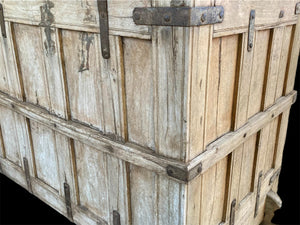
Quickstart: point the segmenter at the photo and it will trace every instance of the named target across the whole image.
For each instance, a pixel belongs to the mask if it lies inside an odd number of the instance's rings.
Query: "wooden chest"
[[[1,0],[0,19],[1,28],[0,47],[0,171],[77,224],[92,225],[254,225],[263,222],[265,209],[281,201],[276,195],[290,108],[296,99],[296,93],[293,89],[300,44],[300,4],[295,0],[111,0]]]

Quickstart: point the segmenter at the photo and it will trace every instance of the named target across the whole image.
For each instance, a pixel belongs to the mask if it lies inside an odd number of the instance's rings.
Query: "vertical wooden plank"
[[[223,37],[220,39],[219,72],[218,90],[217,119],[217,129],[216,127],[217,136],[220,136],[229,131],[230,131],[232,124],[232,115],[234,107],[234,98],[235,90],[236,74],[237,62],[237,57],[241,57],[238,55],[239,45],[239,38],[238,34],[233,36]],[[226,168],[227,162],[223,160],[219,166],[225,170],[228,168]],[[234,187],[236,186],[232,186],[232,182],[229,182],[228,192],[231,193]],[[221,189],[226,185],[226,181],[223,181]],[[234,162],[230,165],[234,168],[236,161],[231,161]],[[231,174],[233,169],[231,168]],[[230,176],[234,178],[234,175]],[[231,204],[231,201],[228,202]],[[229,196],[230,199],[230,193]]]
[[[79,191],[80,201],[80,206],[84,207],[96,215],[109,222],[109,213],[108,190],[108,184],[107,169],[106,154],[89,147],[77,141],[74,142],[75,147],[77,170]]]
[[[1,127],[3,140],[4,144],[6,158],[13,163],[18,166],[22,166],[22,157],[20,153],[20,147],[19,138],[22,138],[22,136],[18,136],[18,134],[16,126],[17,121],[15,121],[15,116],[13,112],[1,106],[0,109],[0,116],[1,114],[0,121]]]
[[[56,191],[60,191],[59,172],[57,155],[57,151],[62,151],[66,150],[61,148],[64,146],[59,146],[56,142],[55,133],[51,130],[31,120],[30,126],[31,124],[31,129],[33,145],[37,172],[37,177],[45,183],[56,190]]]
[[[128,130],[128,140],[155,150],[154,129],[154,103],[153,94],[154,90],[152,66],[152,55],[151,43],[150,41],[126,38],[123,39],[124,47],[124,61],[125,75],[126,97],[127,118]]]
[[[248,107],[248,117],[252,116],[261,110],[261,104],[263,97],[264,79],[266,71],[267,66],[269,61],[270,39],[272,37],[269,30],[265,30],[263,31],[258,31],[256,34],[256,42],[254,48],[255,53],[254,56],[253,61],[252,76],[250,85],[250,89],[249,100],[248,105],[252,107]],[[251,190],[255,192],[257,187],[258,175],[260,171],[257,169],[259,160],[262,156],[262,152],[259,149],[259,145],[256,144],[259,143],[259,138],[257,141],[257,135],[252,136],[243,146],[249,146],[249,148],[254,149],[255,153],[254,163],[255,169],[253,176],[253,178]]]
[[[22,100],[22,90],[20,84],[16,59],[14,48],[13,37],[12,38],[13,33],[12,30],[11,23],[7,22],[5,24],[7,37],[6,38],[0,37],[0,55],[1,59],[0,61],[1,75],[2,79],[0,79],[0,88],[2,91],[7,93],[14,97],[19,98],[17,99]]]
[[[141,224],[150,225],[158,225],[157,219],[158,215],[157,212],[157,201],[158,196],[157,191],[157,175],[154,173],[146,170],[146,169],[132,165],[130,169],[130,183],[131,191],[132,213],[132,225],[137,225]]]
[[[283,28],[275,28],[271,33],[269,45],[269,53],[268,60],[266,66],[265,78],[264,83],[263,98],[261,107],[263,111],[264,110],[271,105],[274,101],[276,90],[276,84],[279,65],[280,56],[282,43],[283,33]],[[270,124],[269,124],[261,130],[259,136],[257,159],[254,179],[257,183],[258,173],[262,170],[266,173],[268,169],[266,166],[266,160],[268,152],[268,141],[270,130]]]
[[[280,60],[277,77],[276,88],[275,87],[276,92],[274,98],[274,102],[280,97],[281,97],[283,93],[283,89],[285,78],[289,49],[290,41],[291,41],[292,27],[290,26],[288,27],[284,27],[283,30],[284,34],[283,34],[281,51],[280,56]],[[276,138],[278,131],[278,122],[279,118],[278,117],[274,119],[270,125],[270,131],[268,139],[268,153],[266,154],[265,165],[266,170],[272,168],[273,164],[275,149],[276,142]]]
[[[125,38],[123,39],[124,47],[124,61],[125,75],[126,101],[128,132],[128,140],[150,148],[154,150],[155,148],[154,129],[154,88],[152,66],[152,46],[150,41]],[[131,165],[130,168],[130,191],[132,210],[132,225],[145,224],[157,224],[157,185],[157,175],[156,174],[139,167]]]
[[[287,62],[283,95],[286,95],[292,91],[294,87],[298,58],[299,54],[300,44],[299,35],[300,37],[300,17],[298,17],[297,24],[293,26],[291,36],[289,48],[289,54]],[[286,138],[287,128],[288,126],[289,110],[284,112],[279,119],[278,124],[278,132],[275,149],[275,153],[273,161],[273,167],[277,170],[281,165],[284,147],[285,142]],[[276,190],[278,185],[274,185]]]
[[[241,42],[241,56],[239,68],[239,81],[237,84],[237,88],[236,107],[234,120],[234,128],[235,130],[245,124],[248,118],[248,113],[247,115],[249,104],[248,106],[248,101],[250,93],[250,86],[251,78],[252,74],[253,56],[257,50],[255,47],[250,53],[247,49],[248,41],[248,33],[243,33]],[[231,203],[234,198],[238,203],[243,199],[250,190],[248,183],[252,181],[251,177],[253,164],[254,152],[250,150],[248,145],[243,144],[235,150],[232,157],[232,161],[236,163],[232,168],[232,182],[231,186],[233,191],[234,192],[229,194],[232,195],[231,200],[227,203]],[[254,44],[255,42],[255,33],[254,35]]]
[[[107,169],[109,197],[108,196],[109,203],[110,223],[113,224],[113,218],[112,214],[115,209],[120,215],[120,223],[126,225],[130,225],[129,202],[127,196],[127,178],[126,163],[118,159],[111,156],[107,155]]]

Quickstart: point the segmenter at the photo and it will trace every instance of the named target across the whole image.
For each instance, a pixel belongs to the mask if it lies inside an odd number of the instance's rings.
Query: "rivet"
[[[165,23],[166,22],[170,22],[171,19],[169,15],[165,15],[164,18]]]
[[[247,135],[247,134],[246,132],[243,136],[245,139]]]
[[[251,48],[253,48],[253,43],[250,43],[249,46]]]
[[[201,163],[197,169],[197,172],[200,173],[202,172],[202,165]]]
[[[255,17],[255,15],[253,13],[251,16],[251,19],[254,19]]]
[[[281,10],[279,16],[279,18],[283,18],[284,16],[284,12],[285,11]]]
[[[168,167],[167,172],[170,176],[171,175],[175,172],[171,169],[169,168]]]
[[[203,13],[201,17],[201,22],[205,22],[207,16],[206,13]]]

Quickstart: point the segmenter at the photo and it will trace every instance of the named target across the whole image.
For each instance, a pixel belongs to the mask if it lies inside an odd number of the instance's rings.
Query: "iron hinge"
[[[2,37],[5,38],[7,37],[6,32],[4,17],[3,6],[0,2],[0,22]]]
[[[224,18],[224,10],[223,6],[205,7],[187,7],[139,7],[134,9],[133,14],[133,19],[136,25],[144,25],[167,26],[178,26],[183,27],[198,26],[212,24],[221,23]]]
[[[120,216],[119,212],[115,210],[113,212],[113,225],[121,225]]]
[[[255,10],[251,10],[249,20],[248,37],[248,51],[251,51],[253,47],[254,43],[253,42],[255,27]]]
[[[230,218],[229,225],[234,225],[235,223],[235,218],[236,204],[236,199],[234,199],[231,204],[230,214]]]
[[[100,31],[101,47],[102,54],[103,58],[108,59],[110,58],[110,54],[109,37],[109,30],[108,13],[107,0],[97,0],[99,16]]]
[[[64,187],[65,203],[67,212],[67,216],[70,220],[74,220],[73,219],[72,209],[71,202],[70,188],[68,184],[69,183],[64,183]]]
[[[300,14],[300,3],[299,1],[296,5],[295,10],[295,14]]]
[[[27,186],[29,192],[32,193],[31,176],[30,178],[29,164],[27,158],[24,157],[23,159],[24,169],[25,175]]]
[[[261,188],[263,175],[263,174],[262,170],[259,174],[257,188],[256,202],[255,207],[255,211],[254,216],[255,218],[258,214],[259,205],[260,197]]]

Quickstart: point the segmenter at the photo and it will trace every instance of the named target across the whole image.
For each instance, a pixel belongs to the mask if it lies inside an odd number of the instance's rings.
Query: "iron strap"
[[[197,26],[220,23],[224,20],[224,10],[223,6],[216,6],[214,7],[138,7],[134,9],[133,14],[133,18],[134,22],[138,25],[145,25],[168,26],[180,26],[182,27]]]
[[[2,37],[5,38],[7,37],[6,32],[4,17],[3,7],[1,3],[0,4],[0,25],[1,29]]]

